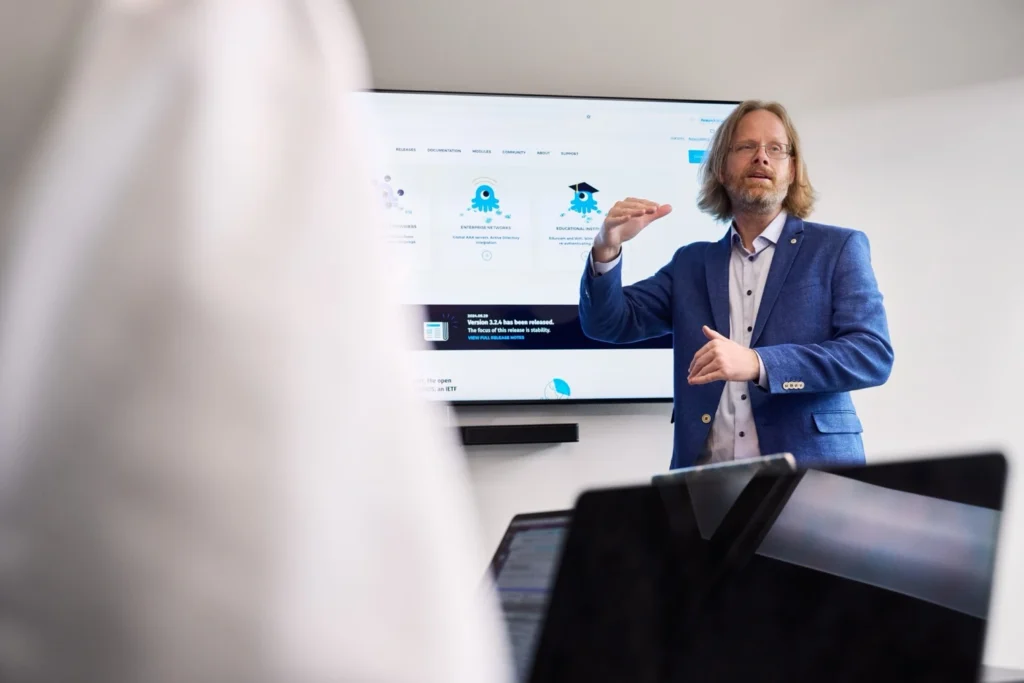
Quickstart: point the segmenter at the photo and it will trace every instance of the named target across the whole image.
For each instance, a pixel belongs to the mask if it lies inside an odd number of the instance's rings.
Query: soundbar
[[[551,423],[544,424],[494,425],[460,426],[459,429],[462,442],[465,446],[553,443],[579,442],[579,425],[575,423]]]

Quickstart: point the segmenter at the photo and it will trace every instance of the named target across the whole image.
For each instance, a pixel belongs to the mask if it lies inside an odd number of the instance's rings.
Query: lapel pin
[[[795,237],[790,240],[791,245],[792,244],[796,244],[797,243],[797,239]]]

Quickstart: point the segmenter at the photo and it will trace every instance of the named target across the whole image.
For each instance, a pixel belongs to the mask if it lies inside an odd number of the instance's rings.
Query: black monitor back
[[[578,499],[532,669],[531,683],[674,682],[726,683],[963,682],[979,680],[1006,472],[1006,460],[997,453],[781,475],[758,475],[735,488],[734,498],[722,504],[722,486],[706,490],[694,482],[589,491]]]

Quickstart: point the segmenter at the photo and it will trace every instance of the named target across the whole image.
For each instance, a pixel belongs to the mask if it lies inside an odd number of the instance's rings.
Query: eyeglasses
[[[777,159],[783,159],[789,157],[792,153],[792,146],[780,143],[770,143],[763,145],[758,144],[752,141],[744,141],[732,146],[730,150],[734,153],[754,156],[759,149],[763,147],[770,158]]]

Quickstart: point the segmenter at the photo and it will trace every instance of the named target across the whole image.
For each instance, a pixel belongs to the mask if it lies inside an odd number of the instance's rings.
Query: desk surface
[[[991,667],[985,667],[983,683],[1012,683],[1024,681],[1024,671]]]

